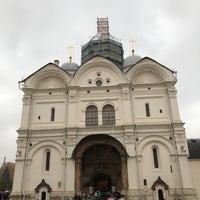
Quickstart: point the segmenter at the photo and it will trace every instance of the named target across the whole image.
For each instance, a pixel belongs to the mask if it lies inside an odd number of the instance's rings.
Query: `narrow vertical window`
[[[49,171],[50,167],[50,151],[46,152],[46,163],[45,170],[48,171]]]
[[[157,148],[154,147],[153,150],[153,154],[154,166],[155,168],[159,168],[158,159],[158,155]]]
[[[97,126],[98,124],[98,110],[96,106],[90,105],[92,106],[88,106],[86,110],[85,116],[86,120],[86,126]]]
[[[171,165],[170,166],[170,172],[173,173],[173,169]]]
[[[146,116],[149,117],[150,117],[150,110],[149,103],[147,103],[145,104]]]
[[[51,121],[55,121],[55,108],[51,108]]]
[[[105,105],[103,108],[102,113],[103,121],[103,125],[114,125],[115,123],[115,110],[113,106],[111,105]]]
[[[144,179],[144,186],[147,186],[147,181],[148,180]]]

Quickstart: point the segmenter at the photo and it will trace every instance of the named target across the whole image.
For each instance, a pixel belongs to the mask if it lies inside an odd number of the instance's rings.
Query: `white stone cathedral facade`
[[[176,95],[177,91],[175,86],[177,81],[175,72],[152,59],[148,57],[142,58],[134,54],[123,60],[123,51],[121,43],[111,36],[108,29],[108,21],[104,18],[98,18],[98,28],[97,33],[82,49],[82,60],[80,66],[72,62],[71,55],[69,62],[59,66],[59,62],[49,63],[38,70],[19,83],[23,93],[23,106],[21,122],[18,130],[16,164],[11,199],[45,200],[66,199],[73,197],[74,193],[93,193],[98,190],[118,191],[125,195],[126,199],[136,200],[141,199],[154,200],[197,199],[197,187],[192,179],[191,172],[191,162],[187,159],[189,155],[184,125],[180,118]]]

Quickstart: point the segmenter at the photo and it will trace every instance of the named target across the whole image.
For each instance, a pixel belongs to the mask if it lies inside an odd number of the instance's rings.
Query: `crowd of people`
[[[97,191],[94,193],[90,194],[82,193],[81,195],[75,194],[73,198],[73,200],[124,200],[124,194],[123,196],[120,192],[114,191],[116,192],[106,191]]]
[[[3,192],[4,191],[0,191],[0,200],[9,200],[9,194],[11,194],[7,191]]]
[[[89,194],[83,193],[80,195],[75,194],[73,198],[73,200],[125,200],[123,195],[119,192],[115,191],[116,192],[106,191],[96,191],[95,193]],[[9,194],[11,194],[7,191],[4,192],[0,191],[0,200],[9,200]]]

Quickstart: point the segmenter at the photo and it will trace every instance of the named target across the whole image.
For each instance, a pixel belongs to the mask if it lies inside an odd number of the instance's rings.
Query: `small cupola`
[[[69,62],[65,63],[62,65],[61,64],[61,68],[65,71],[70,74],[74,74],[77,70],[79,67],[79,65],[73,62],[72,61],[72,51],[74,47],[72,46],[70,46],[68,47],[69,51]]]
[[[123,68],[129,68],[129,66],[131,66],[135,64],[140,60],[143,58],[137,55],[135,55],[135,50],[134,43],[135,45],[135,40],[131,40],[130,42],[132,43],[132,50],[130,51],[132,51],[130,56],[126,57],[124,60],[123,64]]]

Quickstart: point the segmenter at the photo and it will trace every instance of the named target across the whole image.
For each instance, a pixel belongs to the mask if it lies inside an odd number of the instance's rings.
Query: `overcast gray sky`
[[[187,138],[200,138],[200,84],[198,83],[200,70],[199,62],[200,42],[200,0],[141,0],[143,1],[127,0],[120,1],[112,0],[48,0],[0,0],[0,64],[1,68],[0,79],[0,109],[1,113],[0,118],[0,165],[5,155],[8,161],[15,161],[17,132],[15,131],[19,128],[22,109],[22,97],[23,93],[18,89],[18,81],[28,76],[46,64],[56,59],[60,60],[61,64],[68,61],[68,46],[72,45],[75,47],[73,51],[73,61],[80,64],[81,46],[88,42],[90,38],[96,34],[96,21],[97,17],[109,17],[110,33],[121,40],[124,48],[124,57],[131,55],[131,45],[129,41],[132,39],[136,40],[136,54],[142,57],[148,56],[169,68],[178,71],[178,81],[177,85],[178,95],[178,100],[181,118],[185,124]]]

